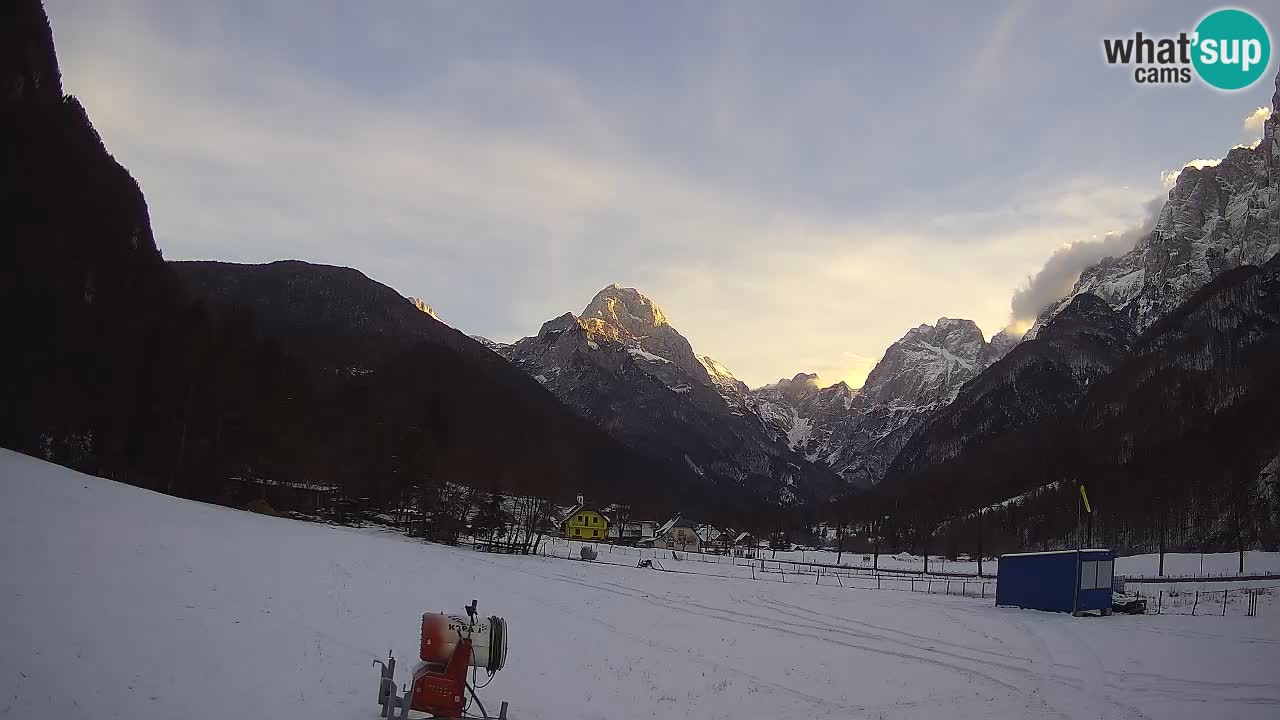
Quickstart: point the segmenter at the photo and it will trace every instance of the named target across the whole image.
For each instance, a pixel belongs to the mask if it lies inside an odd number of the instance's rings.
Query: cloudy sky
[[[508,2],[407,0],[366,3],[47,0],[66,88],[83,100],[107,145],[144,187],[158,242],[168,258],[263,262],[287,257],[355,267],[405,294],[423,297],[454,327],[506,341],[536,332],[543,320],[583,308],[599,289],[615,281],[645,291],[699,352],[714,356],[753,386],[807,370],[857,385],[889,344],[913,326],[945,316],[975,319],[989,336],[1011,321],[1011,299],[1052,257],[1088,255],[1062,248],[1140,225],[1149,201],[1167,192],[1161,175],[1259,136],[1258,107],[1270,104],[1271,82],[1229,95],[1201,85],[1142,87],[1102,60],[1101,38],[1189,30],[1214,3],[1020,3]],[[1279,38],[1280,8],[1256,3],[1253,9]]]

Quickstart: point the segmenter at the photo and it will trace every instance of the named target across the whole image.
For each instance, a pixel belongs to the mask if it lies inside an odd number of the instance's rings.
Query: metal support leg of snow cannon
[[[382,665],[379,681],[378,701],[382,709],[380,717],[392,720],[408,720],[412,697],[410,693],[402,697],[398,695],[394,679],[395,659],[389,654],[388,661],[374,660],[373,665]]]

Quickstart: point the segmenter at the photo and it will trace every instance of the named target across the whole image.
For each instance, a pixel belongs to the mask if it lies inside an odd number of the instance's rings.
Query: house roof
[[[685,527],[690,529],[694,529],[694,525],[689,521],[684,519],[681,515],[677,514],[670,519],[657,530],[655,534],[660,536],[668,532],[674,527]]]
[[[749,532],[742,532],[734,539],[734,543],[739,543],[752,536]]]
[[[577,504],[570,508],[560,521],[561,526],[577,513],[583,511],[595,512],[605,519],[607,524],[612,524],[612,520],[606,514],[587,505],[583,504]]]

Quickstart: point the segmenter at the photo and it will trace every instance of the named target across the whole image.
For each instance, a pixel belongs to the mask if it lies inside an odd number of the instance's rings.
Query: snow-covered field
[[[992,607],[990,600],[659,572],[623,565],[483,554],[409,541],[399,536],[338,529],[184,501],[89,477],[0,449],[0,718],[356,719],[377,717],[373,660],[391,650],[406,660],[416,654],[419,615],[425,610],[455,610],[477,597],[481,611],[507,617],[512,635],[508,665],[481,694],[493,706],[506,698],[514,720],[541,718],[1205,718],[1275,718],[1280,707],[1280,605],[1264,604],[1261,618],[1161,616],[1084,618]]]

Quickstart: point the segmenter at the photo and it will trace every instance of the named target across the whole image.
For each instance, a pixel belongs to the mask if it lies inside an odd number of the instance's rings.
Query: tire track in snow
[[[865,637],[900,643],[921,650],[934,652],[939,645],[1004,661],[1025,662],[1029,659],[1022,657],[925,636],[861,621],[820,612],[774,599],[758,597],[757,602],[747,599],[742,602],[801,618],[806,615],[815,617],[815,622],[833,623],[849,632],[858,632]],[[924,645],[918,645],[905,641],[895,640],[888,636],[865,631],[858,631],[853,628],[867,628],[920,641]],[[956,651],[955,656],[978,662],[985,662],[982,658],[968,657]],[[1000,664],[1000,666],[1016,670],[1022,666]]]
[[[971,667],[909,652],[839,640],[817,632],[809,632],[814,626],[795,623],[778,622],[776,618],[766,617],[703,605],[695,602],[672,604],[659,603],[648,593],[635,588],[611,582],[593,584],[576,577],[560,574],[546,575],[485,559],[488,563],[545,579],[555,579],[595,591],[611,593],[657,606],[665,611],[674,611],[777,632],[785,635],[803,637],[876,655],[884,655],[936,667],[990,683],[1019,695],[1024,695],[1022,689],[1017,685]],[[912,649],[919,649],[899,642],[883,641]],[[1054,714],[1070,720],[1070,716],[1055,712]],[[1016,666],[1005,666],[1017,670]],[[1053,710],[1046,705],[1045,710]]]

